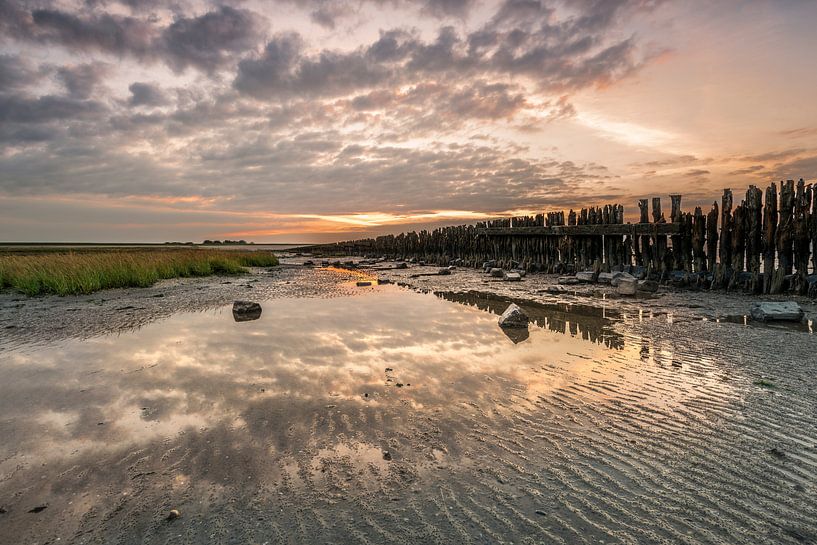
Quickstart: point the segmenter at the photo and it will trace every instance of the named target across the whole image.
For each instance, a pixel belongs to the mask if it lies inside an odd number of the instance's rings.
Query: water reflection
[[[517,303],[537,326],[556,332],[580,337],[584,340],[602,344],[613,349],[624,349],[624,337],[612,327],[614,321],[622,318],[621,313],[607,308],[580,304],[558,303],[539,303],[527,300],[517,300],[483,292],[471,291],[467,292],[438,292],[434,294],[445,300],[471,306],[496,314],[501,315],[510,303]],[[521,341],[512,339],[515,343]]]
[[[331,498],[401,489],[449,463],[458,468],[474,463],[485,434],[494,433],[503,446],[518,440],[496,422],[512,416],[555,419],[546,426],[564,425],[561,413],[542,412],[538,399],[565,399],[565,392],[580,391],[585,400],[607,400],[618,396],[615,383],[637,390],[642,407],[664,407],[694,394],[706,375],[688,377],[690,388],[654,390],[644,386],[655,380],[641,372],[644,349],[611,330],[609,314],[587,307],[519,303],[534,322],[524,342],[510,342],[492,314],[502,312],[509,301],[476,294],[421,295],[382,285],[357,296],[326,299],[281,299],[264,302],[265,313],[253,321],[236,323],[229,306],[212,311],[177,315],[132,333],[63,342],[49,347],[4,353],[0,365],[4,379],[0,385],[0,498],[14,498],[5,520],[15,532],[29,532],[28,507],[48,503],[43,515],[61,531],[84,531],[97,511],[123,504],[140,520],[169,498],[197,510],[190,498],[243,494],[248,489],[258,496],[305,490]],[[130,512],[122,508],[110,514],[111,521]],[[487,465],[495,458],[485,453]]]

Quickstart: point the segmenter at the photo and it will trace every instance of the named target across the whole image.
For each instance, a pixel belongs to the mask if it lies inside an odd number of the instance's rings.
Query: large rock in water
[[[255,320],[261,317],[262,309],[260,303],[245,301],[234,301],[232,312],[235,322],[241,322]]]
[[[529,318],[520,307],[513,303],[511,303],[506,309],[500,317],[498,322],[501,328],[527,328],[529,320]]]
[[[796,302],[789,301],[787,302],[764,302],[754,303],[751,308],[750,313],[753,320],[761,321],[765,322],[770,321],[801,321],[804,315],[803,311]]]

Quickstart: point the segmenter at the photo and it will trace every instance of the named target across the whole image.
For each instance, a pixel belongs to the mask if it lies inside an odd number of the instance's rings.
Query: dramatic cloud
[[[656,0],[279,0],[0,0],[0,197],[7,209],[67,202],[140,202],[219,219],[220,226],[201,226],[202,238],[235,231],[235,225],[272,218],[256,232],[304,240],[294,226],[363,217],[388,217],[393,231],[415,218],[466,218],[620,200],[630,211],[636,197],[680,191],[694,199],[710,201],[709,188],[762,183],[771,177],[814,177],[817,108],[809,93],[817,81],[804,56],[817,42],[803,25],[817,17],[817,6],[789,3],[785,11],[746,1],[738,11],[728,2],[695,7]],[[736,35],[758,35],[756,43],[734,41]],[[797,86],[779,86],[796,74]]]
[[[235,61],[234,55],[253,48],[261,38],[265,25],[265,18],[248,10],[222,6],[198,16],[176,16],[172,22],[164,26],[148,15],[137,17],[94,12],[77,14],[55,9],[34,9],[29,11],[7,0],[0,0],[0,28],[10,36],[31,42],[58,45],[71,50],[88,52],[95,51],[121,56],[130,56],[143,61],[163,61],[178,72],[190,66],[210,71]]]

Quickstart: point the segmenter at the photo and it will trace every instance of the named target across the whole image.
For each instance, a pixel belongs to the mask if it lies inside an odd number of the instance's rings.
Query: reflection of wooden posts
[[[642,235],[634,238],[635,246],[634,250],[636,258],[636,265],[647,267],[649,263],[649,236]],[[640,215],[639,223],[644,224],[649,223],[649,214],[648,199],[639,199],[638,204]]]
[[[772,183],[766,190],[765,195],[765,201],[763,211],[763,234],[762,238],[763,256],[763,293],[771,293],[772,279],[774,274],[775,266],[776,244],[778,216],[778,197],[776,184]]]
[[[706,222],[707,269],[710,273],[714,273],[716,268],[719,237],[718,230],[718,224],[719,210],[717,202],[713,202],[713,206],[707,215]]]

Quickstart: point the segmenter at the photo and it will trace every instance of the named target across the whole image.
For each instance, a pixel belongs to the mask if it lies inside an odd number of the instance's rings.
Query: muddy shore
[[[438,271],[435,266],[383,271],[389,263],[358,271],[303,267],[295,257],[278,268],[240,277],[166,281],[148,289],[112,290],[81,297],[29,297],[0,293],[0,437],[0,543],[817,543],[817,380],[813,326],[817,308],[812,301],[799,300],[807,316],[801,325],[759,325],[744,320],[753,296],[663,289],[647,299],[622,299],[603,286],[587,285],[552,294],[554,278],[532,274],[519,283],[497,282],[474,270],[458,269],[446,276],[414,276]],[[528,339],[513,342],[497,331],[496,316],[510,300],[519,301],[535,322]],[[241,330],[220,309],[238,299],[264,301],[264,316]],[[356,280],[378,278],[407,286],[356,286]],[[179,509],[181,518],[168,520],[170,509]]]

